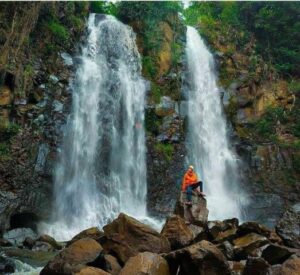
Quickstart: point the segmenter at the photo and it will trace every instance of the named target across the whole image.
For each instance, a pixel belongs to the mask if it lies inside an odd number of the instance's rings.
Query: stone
[[[44,267],[40,274],[42,275],[63,274],[72,274],[80,271],[83,267],[89,263],[94,262],[99,256],[103,250],[102,246],[97,242],[93,239],[89,238],[83,238],[73,243],[68,247],[63,250],[52,260]]]
[[[49,80],[54,84],[55,84],[59,81],[58,77],[52,74],[49,76]]]
[[[243,272],[243,275],[266,275],[270,266],[265,260],[261,258],[257,258],[249,257],[247,260],[246,265]]]
[[[155,106],[155,114],[158,116],[162,117],[173,114],[175,111],[175,103],[170,97],[166,96],[162,96],[160,102],[160,103]]]
[[[104,236],[104,232],[100,230],[96,227],[91,227],[93,228],[89,228],[81,232],[72,238],[68,243],[68,245],[74,242],[83,238],[91,238],[97,241],[98,240],[102,237]]]
[[[233,240],[234,248],[234,252],[237,257],[241,259],[241,258],[245,258],[249,255],[253,255],[251,254],[255,249],[260,247],[268,243],[268,239],[266,237],[259,235],[255,233],[251,233],[244,236],[237,238]]]
[[[57,112],[61,113],[63,110],[63,105],[64,107],[63,103],[59,102],[61,101],[55,100],[52,102],[53,109],[56,113]]]
[[[225,241],[226,241],[230,240],[229,241],[233,240],[236,236],[236,233],[237,229],[235,228],[231,228],[233,229],[229,229],[225,231],[219,233],[217,237],[213,240],[213,243],[221,243]]]
[[[271,230],[269,229],[265,226],[256,222],[250,221],[251,222],[246,222],[240,225],[237,230],[237,235],[241,236],[246,235],[250,233],[256,233],[260,235],[264,236],[268,238],[271,236]]]
[[[2,238],[0,238],[0,247],[6,247],[13,246],[11,245],[13,244],[8,241]]]
[[[234,258],[234,250],[232,244],[228,241],[226,241],[222,243],[216,246],[218,247],[216,248],[220,249],[220,250],[228,260],[233,260]]]
[[[14,273],[15,269],[15,265],[13,261],[5,257],[1,256],[0,257],[0,274],[9,274]]]
[[[296,248],[300,248],[300,209],[295,208],[291,208],[287,210],[279,221],[276,226],[276,232],[282,239],[285,245]]]
[[[228,262],[223,254],[216,246],[211,243],[207,241],[203,240],[190,246],[177,250],[167,254],[163,254],[163,257],[168,261],[170,269],[171,274],[178,274],[180,269],[180,274],[196,275],[203,274],[219,275],[220,274],[224,275],[231,274]]]
[[[68,66],[72,66],[73,65],[73,61],[72,56],[65,52],[63,52],[59,55],[62,57],[64,64],[64,65]]]
[[[49,243],[54,249],[58,250],[62,249],[63,245],[59,243],[52,237],[48,235],[44,234],[40,236],[37,240],[37,241]]]
[[[47,252],[52,251],[55,249],[47,242],[36,241],[32,248],[33,251],[45,251]]]
[[[228,261],[230,267],[231,273],[231,275],[239,275],[243,274],[243,271],[245,267],[245,265],[244,261],[239,261],[241,262],[235,261]]]
[[[296,251],[287,247],[274,244],[269,244],[262,252],[262,253],[261,257],[265,259],[266,261],[272,265],[277,264],[281,264],[293,254],[297,252]]]
[[[125,214],[121,213],[114,221],[107,225],[103,227],[106,239],[103,245],[105,250],[113,253],[113,255],[116,255],[119,260],[124,263],[131,257],[136,255],[140,252],[144,252],[146,251],[156,253],[162,253],[170,251],[170,243],[166,237],[162,236],[156,231],[150,227],[129,216]]]
[[[184,219],[186,221],[190,223],[202,226],[206,225],[208,217],[208,212],[209,212],[206,206],[206,199],[199,196],[193,192],[192,195],[192,205],[190,206],[185,204],[186,200],[186,192],[181,191],[183,192],[180,193],[180,197],[177,201],[175,208],[174,214],[178,215]]]
[[[23,243],[23,246],[28,248],[31,249],[32,249],[32,248],[35,244],[35,240],[29,237],[26,237]]]
[[[11,89],[7,86],[3,86],[1,87],[0,88],[0,106],[3,106],[10,105],[12,102],[13,95]]]
[[[78,275],[109,275],[111,274],[101,269],[94,267],[93,267],[87,266],[89,267],[84,267],[79,271],[73,274]]]
[[[140,274],[147,275],[168,275],[170,274],[169,267],[167,262],[164,258],[157,254],[149,252],[144,252],[130,258],[126,263],[123,269],[121,270],[120,275],[142,275]]]
[[[26,238],[37,239],[38,236],[37,235],[31,228],[15,228],[17,229],[13,229],[3,234],[3,238],[9,242],[16,246],[21,246],[25,240]]]
[[[114,275],[118,275],[120,273],[121,267],[116,258],[110,255],[104,255],[105,264],[106,266],[105,270],[111,274]]]
[[[231,238],[231,236],[235,236],[239,221],[235,218],[231,219],[229,219],[222,221],[209,221],[207,225],[208,231],[208,233],[211,239],[215,240],[217,242],[221,242]]]
[[[166,222],[161,232],[161,235],[166,237],[169,240],[171,247],[172,250],[178,249],[188,245],[192,242],[195,237],[195,236],[192,230],[188,227],[183,219],[177,215],[171,215],[173,216],[167,218]]]
[[[300,258],[292,258],[294,259],[290,259],[284,262],[282,266],[276,268],[276,270],[271,270],[273,271],[272,275],[299,275],[300,273]]]

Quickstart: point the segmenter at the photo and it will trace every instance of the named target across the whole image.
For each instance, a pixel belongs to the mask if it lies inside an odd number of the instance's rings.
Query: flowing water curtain
[[[217,79],[214,64],[213,56],[206,47],[196,29],[189,27],[187,29],[187,44],[186,49],[188,73],[188,140],[187,144],[188,150],[188,162],[194,164],[204,183],[204,191],[208,196],[208,206],[210,213],[210,219],[221,219],[235,217],[242,218],[243,205],[247,202],[239,186],[239,182],[237,158],[229,146],[226,128],[226,122],[223,114],[220,96],[220,90],[217,85]]]
[[[59,161],[56,169],[55,188],[55,202],[53,220],[53,225],[47,227],[47,231],[59,239],[67,239],[82,230],[92,226],[102,226],[122,211],[139,218],[146,217],[146,175],[144,118],[145,82],[141,76],[141,65],[140,58],[135,41],[135,35],[131,28],[109,16],[91,14],[88,21],[88,36],[81,55],[78,59],[79,63],[74,80],[71,86],[73,95],[73,108],[67,124]]]

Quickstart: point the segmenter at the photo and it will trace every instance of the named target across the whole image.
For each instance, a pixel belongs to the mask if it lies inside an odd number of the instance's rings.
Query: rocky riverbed
[[[208,211],[205,200],[193,194],[193,204],[192,208],[184,204],[183,196],[178,200],[174,214],[168,217],[160,233],[150,227],[123,213],[110,223],[103,227],[103,231],[97,228],[90,228],[85,230],[66,242],[58,242],[48,235],[39,235],[31,229],[25,228],[19,228],[6,232],[0,240],[0,273],[8,274],[16,269],[15,259],[37,268],[42,266],[41,275],[66,274],[75,274],[88,275],[97,274],[130,275],[137,274],[160,275],[179,274],[183,275],[200,274],[240,274],[244,275],[257,274],[272,274],[295,275],[300,273],[300,249],[299,226],[300,213],[299,208],[289,209],[278,223],[275,230],[271,230],[263,225],[251,221],[240,224],[238,219],[234,218],[221,221],[207,221]]]

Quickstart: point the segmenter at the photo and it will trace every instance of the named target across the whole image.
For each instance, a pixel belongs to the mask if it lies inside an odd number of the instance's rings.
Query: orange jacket
[[[182,191],[185,191],[188,186],[194,183],[198,182],[198,178],[195,172],[192,171],[192,172],[187,171],[184,176],[183,178],[182,185]]]

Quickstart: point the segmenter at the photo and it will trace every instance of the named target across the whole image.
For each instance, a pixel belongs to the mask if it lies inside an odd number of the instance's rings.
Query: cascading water
[[[242,193],[238,188],[237,182],[238,178],[237,159],[229,147],[226,130],[226,125],[222,110],[220,98],[220,90],[217,85],[217,81],[216,74],[214,70],[214,63],[213,56],[206,47],[196,29],[189,27],[187,29],[187,43],[186,50],[188,73],[187,71],[188,83],[188,162],[195,165],[195,168],[204,184],[204,191],[207,195],[208,206],[210,213],[210,219],[221,219],[235,217],[242,218],[242,209],[241,204],[244,200]]]
[[[146,216],[146,176],[144,118],[145,82],[141,76],[141,65],[140,58],[135,41],[135,35],[131,28],[118,21],[113,16],[108,16],[91,14],[88,21],[88,36],[86,44],[83,48],[75,78],[71,86],[73,93],[73,111],[68,121],[59,163],[56,170],[55,193],[54,224],[46,227],[48,233],[59,239],[67,239],[82,230],[92,226],[103,226],[122,211],[143,220]]]

